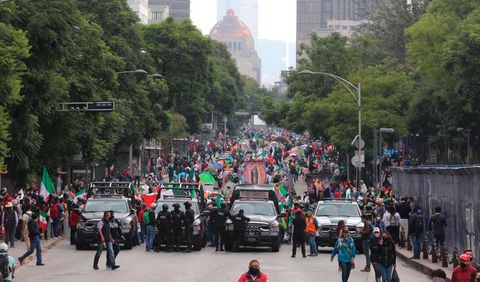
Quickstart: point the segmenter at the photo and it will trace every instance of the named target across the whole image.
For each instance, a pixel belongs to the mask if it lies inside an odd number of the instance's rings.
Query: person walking
[[[29,208],[23,215],[22,218],[23,218],[22,223],[22,237],[26,245],[26,250],[30,249],[30,244],[28,228],[28,222],[31,220],[32,212]]]
[[[306,233],[305,235],[306,224],[306,220],[301,210],[297,210],[293,219],[293,236],[292,253],[291,258],[295,258],[297,249],[300,245],[301,249],[303,258],[306,258],[305,245],[305,241]]]
[[[306,224],[306,230],[305,230],[307,238],[307,242],[309,243],[310,248],[310,252],[309,256],[318,256],[318,250],[316,242],[316,236],[318,228],[318,223],[315,217],[313,216],[312,211],[308,211],[307,213]]]
[[[368,219],[366,215],[362,215],[362,221],[364,224],[363,230],[361,231],[360,232],[362,243],[362,247],[366,260],[366,264],[365,268],[360,271],[364,272],[370,272],[371,263],[370,258],[370,253],[369,244],[373,231],[372,223]]]
[[[442,246],[445,241],[445,229],[447,226],[447,222],[445,217],[441,212],[441,207],[436,207],[435,210],[435,214],[432,215],[430,219],[429,224],[428,230],[431,231],[436,242],[437,248],[438,249]]]
[[[422,236],[424,224],[424,221],[420,207],[416,206],[413,210],[409,218],[409,224],[408,229],[410,238],[411,238],[414,256],[410,259],[420,259],[421,245]]]
[[[381,280],[381,273],[380,271],[378,258],[379,256],[380,235],[381,231],[379,227],[375,227],[373,230],[373,235],[369,241],[370,259],[372,265],[375,273],[375,280],[376,282],[380,282]]]
[[[338,238],[335,244],[331,257],[331,262],[338,253],[338,261],[341,267],[342,273],[342,282],[347,282],[349,278],[351,270],[354,266],[354,259],[356,255],[356,250],[354,242],[350,234],[347,226],[346,225],[342,231],[342,237]]]
[[[473,275],[474,277],[474,273],[476,273],[476,269],[472,266],[470,261],[471,257],[470,256],[466,254],[462,254],[459,258],[459,264],[454,270],[453,269],[451,282],[465,282],[476,281],[476,279],[472,280],[471,281]]]
[[[395,245],[389,233],[383,230],[380,237],[377,255],[378,264],[382,279],[382,282],[391,282],[392,276],[393,271],[396,264],[396,252]]]
[[[35,250],[36,252],[36,260],[37,258],[36,265],[38,266],[42,266],[44,265],[42,261],[42,254],[40,234],[38,222],[38,214],[34,213],[28,223],[28,227],[30,243],[30,247],[29,249],[25,254],[18,258],[20,265],[22,265],[25,258],[26,258],[31,255]]]
[[[116,218],[115,217],[114,210],[110,211],[110,217],[109,221],[111,233],[113,239],[112,244],[115,261],[120,251],[120,245],[119,243],[122,239],[125,243],[125,239],[122,234],[121,225],[122,227],[120,220]],[[107,263],[107,267],[109,266]]]
[[[98,236],[99,234],[97,250],[94,259],[93,269],[98,270],[98,262],[105,246],[107,253],[107,266],[111,267],[112,271],[120,267],[119,265],[116,265],[115,260],[113,248],[113,241],[114,241],[112,237],[111,230],[109,222],[110,216],[110,211],[105,211],[102,219],[97,224]]]
[[[76,203],[72,203],[71,206],[71,210],[69,216],[70,237],[70,245],[75,245],[76,243],[76,237],[77,225],[80,214],[80,210],[77,204]]]
[[[410,232],[409,231],[409,222],[410,214],[412,211],[412,209],[407,201],[407,197],[400,197],[400,202],[397,208],[397,210],[399,214],[401,219],[400,222],[400,236],[403,241],[406,242],[408,241]]]
[[[254,259],[250,261],[249,266],[249,270],[241,275],[238,280],[238,282],[268,282],[268,276],[264,273],[260,271],[260,265],[259,261]]]
[[[384,214],[382,221],[384,223],[386,231],[388,231],[394,243],[397,243],[399,238],[399,228],[401,219],[399,214],[395,209],[393,206],[389,206]]]
[[[15,211],[13,207],[13,203],[11,201],[6,204],[5,209],[2,214],[2,226],[5,230],[5,238],[4,242],[12,248],[15,247],[15,232],[18,222],[18,216],[16,211]]]

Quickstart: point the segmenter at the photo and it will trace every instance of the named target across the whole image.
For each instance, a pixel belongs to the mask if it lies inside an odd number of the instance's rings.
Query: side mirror
[[[134,215],[136,212],[136,210],[134,209],[130,209],[130,215]]]

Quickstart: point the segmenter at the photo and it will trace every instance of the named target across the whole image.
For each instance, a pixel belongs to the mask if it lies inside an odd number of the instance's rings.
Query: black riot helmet
[[[168,204],[163,204],[162,207],[163,212],[164,211],[168,211],[169,207]]]
[[[185,208],[188,209],[193,205],[191,203],[187,201],[187,202],[184,203]]]
[[[179,203],[175,203],[173,204],[174,210],[178,211],[180,207],[180,204]]]

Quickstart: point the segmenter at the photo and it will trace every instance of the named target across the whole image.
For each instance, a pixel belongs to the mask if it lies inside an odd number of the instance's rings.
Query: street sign
[[[356,167],[365,167],[364,160],[365,162],[365,156],[364,151],[361,151],[360,157],[358,157],[358,151],[356,151],[354,156],[351,159],[351,164]]]
[[[5,165],[1,166],[0,167],[0,174],[7,174],[8,172],[8,167]]]
[[[102,101],[100,102],[67,102],[61,103],[60,102],[58,111],[62,111],[64,112],[71,111],[78,111],[101,112],[110,112],[115,110],[115,104],[114,102],[106,101]]]
[[[356,147],[358,149],[363,149],[365,146],[365,141],[362,139],[360,139],[360,142],[357,134],[351,143],[351,145]]]
[[[242,111],[237,111],[233,114],[235,114],[235,116],[247,116],[251,113]]]

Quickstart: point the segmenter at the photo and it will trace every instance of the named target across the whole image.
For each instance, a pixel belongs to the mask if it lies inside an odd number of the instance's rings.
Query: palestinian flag
[[[55,193],[55,191],[53,183],[51,179],[45,166],[44,165],[42,176],[40,191],[40,195],[41,197],[42,195],[47,202],[50,195]]]
[[[39,228],[41,228],[43,230],[47,230],[47,213],[42,210],[40,210],[39,213]]]

